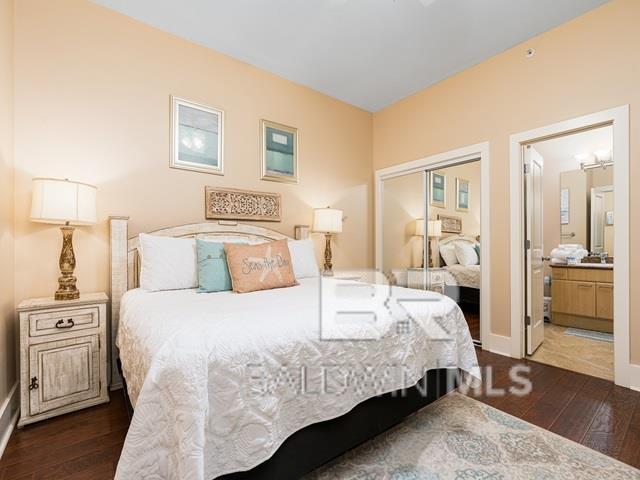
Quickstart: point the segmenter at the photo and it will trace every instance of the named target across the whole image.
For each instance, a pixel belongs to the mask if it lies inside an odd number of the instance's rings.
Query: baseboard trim
[[[8,443],[11,435],[18,419],[19,411],[19,384],[17,381],[13,386],[4,402],[0,408],[0,458],[1,458]]]
[[[488,344],[485,348],[483,343],[483,348],[493,353],[509,357],[511,357],[512,341],[510,336],[504,336],[496,334],[491,333],[489,336],[489,340]]]
[[[640,365],[634,364],[628,364],[629,380],[629,388],[636,391],[640,391]]]

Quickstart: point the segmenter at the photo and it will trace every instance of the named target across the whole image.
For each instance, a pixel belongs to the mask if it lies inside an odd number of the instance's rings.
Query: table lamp
[[[328,276],[332,276],[333,274],[332,268],[331,235],[342,231],[342,226],[343,214],[342,210],[328,208],[315,209],[314,213],[313,232],[325,233],[325,247],[324,260],[323,275]]]
[[[420,218],[415,220],[414,225],[414,231],[413,235],[416,236],[423,237],[425,233],[425,226],[424,219]],[[421,251],[421,261],[420,268],[424,268],[424,248],[421,243],[420,253]]]
[[[67,179],[39,178],[33,178],[33,193],[30,220],[36,222],[63,225],[60,227],[62,234],[63,242],[59,260],[61,275],[58,280],[59,287],[55,294],[55,300],[70,300],[79,298],[79,292],[76,286],[77,279],[73,274],[76,264],[72,241],[74,225],[90,225],[96,223],[96,187],[83,183],[71,181]]]
[[[429,240],[429,267],[431,268],[435,266],[434,261],[435,254],[432,245],[433,239],[438,238],[442,236],[441,225],[441,220],[429,220],[427,224],[427,232]],[[424,219],[415,219],[415,230],[414,235],[423,237],[425,234],[425,224]],[[424,268],[424,252],[423,250],[422,261],[420,268]]]

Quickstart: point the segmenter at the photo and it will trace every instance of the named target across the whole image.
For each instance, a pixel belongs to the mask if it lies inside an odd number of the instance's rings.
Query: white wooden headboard
[[[439,245],[445,245],[451,243],[458,243],[456,242],[468,243],[473,245],[480,244],[474,237],[463,235],[449,235],[451,236],[444,237],[439,240]]]
[[[110,216],[110,293],[111,305],[110,310],[111,326],[110,330],[111,340],[110,370],[111,372],[110,389],[122,388],[122,380],[117,368],[118,351],[115,343],[119,322],[121,300],[124,294],[130,289],[137,288],[139,284],[139,258],[138,254],[139,242],[139,236],[128,238],[128,223],[129,217],[117,216]],[[183,225],[156,230],[148,233],[155,235],[185,238],[193,237],[204,238],[214,238],[218,237],[247,239],[250,243],[260,243],[273,240],[290,239],[287,235],[266,228],[227,221],[215,221],[209,222]]]

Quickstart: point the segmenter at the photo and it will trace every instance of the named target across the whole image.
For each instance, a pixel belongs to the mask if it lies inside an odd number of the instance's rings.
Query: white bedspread
[[[242,294],[227,293],[197,294],[194,290],[148,293],[138,289],[127,292],[123,298],[117,342],[130,397],[135,409],[116,473],[118,480],[150,479],[210,480],[222,474],[250,469],[270,457],[288,436],[307,425],[343,415],[365,399],[415,384],[429,368],[457,367],[480,379],[476,356],[463,314],[454,302],[435,293],[394,287],[392,297],[407,299],[403,308],[392,308],[392,312],[375,310],[382,326],[380,340],[323,341],[319,339],[319,279],[303,279],[297,287]],[[449,333],[445,342],[440,325]],[[397,320],[404,320],[400,329]]]
[[[480,265],[471,265],[465,266],[458,264],[445,267],[445,284],[451,286],[456,286],[480,289]]]

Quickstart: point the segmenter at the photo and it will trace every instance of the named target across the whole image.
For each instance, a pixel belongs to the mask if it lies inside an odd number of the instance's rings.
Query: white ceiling
[[[375,111],[573,18],[608,0],[92,0],[97,3],[159,28],[226,54],[369,111]]]

